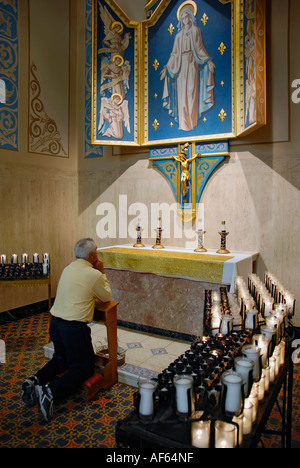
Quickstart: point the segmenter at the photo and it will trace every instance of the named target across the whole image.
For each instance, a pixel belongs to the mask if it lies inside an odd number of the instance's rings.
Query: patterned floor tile
[[[155,349],[151,349],[151,352],[154,354],[152,355],[167,354],[167,352],[165,348],[157,348]]]

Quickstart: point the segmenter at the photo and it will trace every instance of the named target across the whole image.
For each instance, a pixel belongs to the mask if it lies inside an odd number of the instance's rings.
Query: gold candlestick
[[[226,238],[229,233],[229,232],[226,231],[225,225],[225,221],[222,221],[222,229],[219,233],[221,237],[221,244],[220,249],[215,253],[226,254],[231,252],[226,248]]]
[[[161,218],[158,218],[159,224],[158,228],[156,230],[155,228],[156,234],[156,243],[151,247],[154,249],[163,249],[164,247],[161,243],[162,231],[163,231],[160,224],[161,220]]]
[[[140,222],[140,218],[138,224],[136,228],[137,234],[137,240],[133,247],[144,247],[146,246],[142,243],[142,239],[141,237],[143,229],[141,227]]]

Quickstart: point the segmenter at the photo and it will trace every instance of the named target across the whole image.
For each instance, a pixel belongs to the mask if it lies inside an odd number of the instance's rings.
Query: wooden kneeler
[[[100,353],[96,355],[96,369],[94,375],[85,381],[84,386],[87,401],[93,399],[100,389],[107,389],[116,383],[118,379],[117,370],[117,308],[118,302],[110,301],[104,303],[96,300],[94,314],[94,321],[100,322],[105,324],[107,329],[108,349],[108,356],[101,355]],[[97,368],[101,368],[101,371],[97,372]]]

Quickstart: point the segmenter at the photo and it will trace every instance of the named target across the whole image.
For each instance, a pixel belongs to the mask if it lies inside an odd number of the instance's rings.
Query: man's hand
[[[93,268],[97,269],[99,271],[103,274],[104,274],[104,268],[103,261],[98,258],[94,264],[93,263]]]

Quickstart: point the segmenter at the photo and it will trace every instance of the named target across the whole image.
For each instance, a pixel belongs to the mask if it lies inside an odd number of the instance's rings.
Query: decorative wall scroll
[[[13,149],[18,149],[18,85],[19,49],[18,26],[18,0],[0,0],[0,92],[0,148]]]
[[[46,111],[41,98],[41,87],[38,79],[36,75],[37,68],[33,63],[30,72],[30,101],[29,124],[29,130],[28,134],[29,138],[29,151],[45,154],[54,155],[62,155],[66,156],[67,154],[62,144],[60,132],[54,119],[50,117]]]
[[[265,0],[148,0],[145,5],[145,21],[138,23],[130,20],[113,0],[94,0],[93,47],[94,72],[93,77],[93,104],[92,143],[115,145],[143,145],[148,146],[203,141],[210,141],[234,138],[243,133],[253,131],[266,122],[265,75]]]
[[[70,19],[70,0],[28,0],[29,24],[29,68],[30,72],[29,107],[28,152],[58,157],[68,157],[69,147],[69,107],[70,37],[69,31]]]
[[[197,211],[197,206],[206,183],[214,170],[224,159],[224,157],[229,156],[228,141],[219,141],[217,142],[193,143],[167,147],[165,146],[150,150],[150,159],[153,163],[163,174],[169,182],[175,198],[178,204],[178,215],[185,221],[189,221],[195,218]]]

